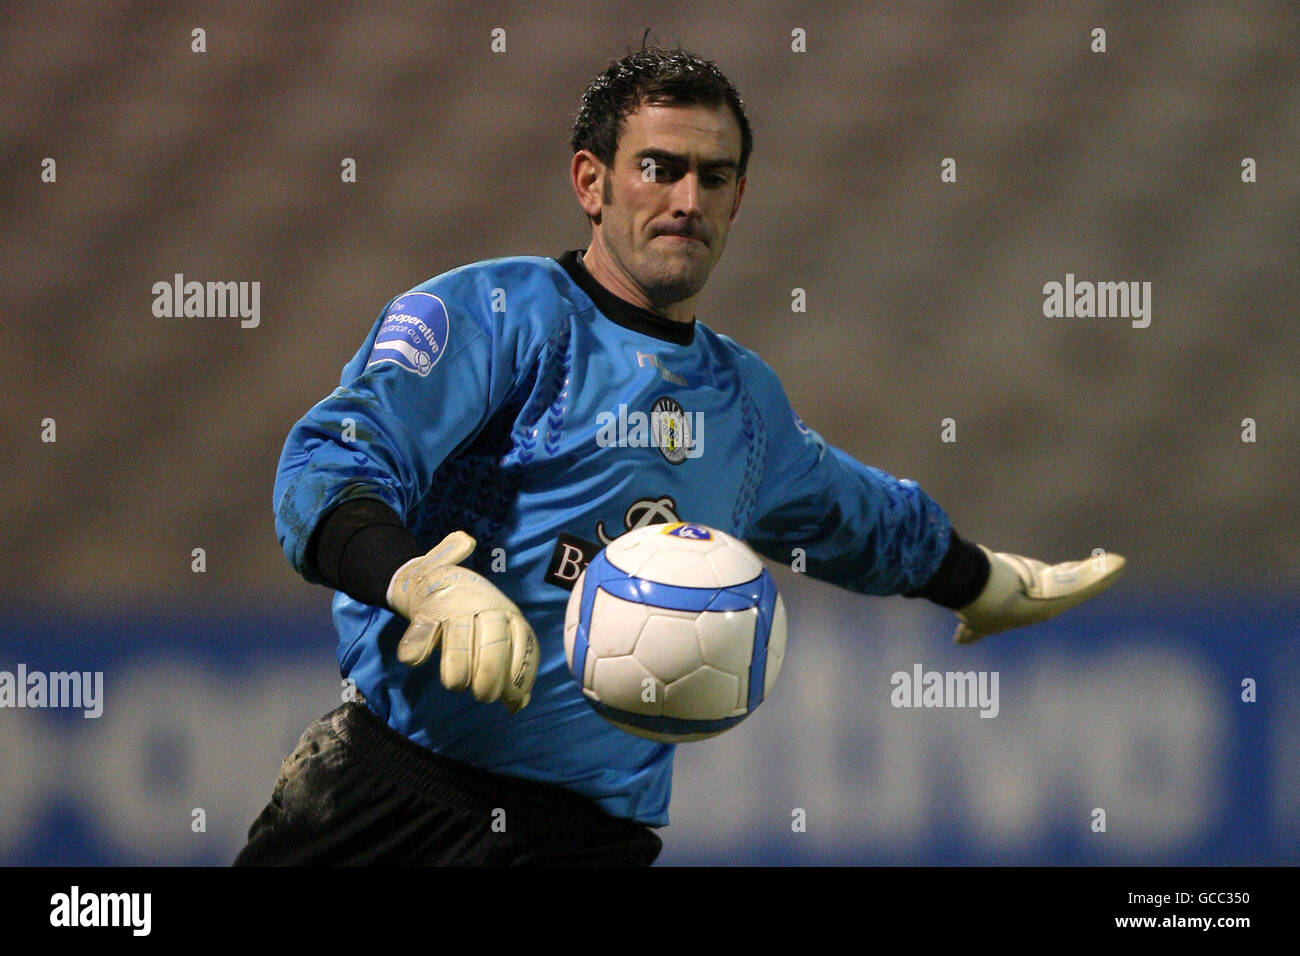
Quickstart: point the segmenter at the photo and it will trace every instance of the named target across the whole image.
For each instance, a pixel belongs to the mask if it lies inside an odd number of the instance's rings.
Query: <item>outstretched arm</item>
[[[1120,555],[1102,553],[1090,559],[1053,565],[1018,555],[994,551],[958,537],[943,509],[915,484],[861,463],[828,443],[796,418],[774,373],[754,356],[749,380],[768,429],[768,459],[757,492],[755,515],[745,537],[758,551],[775,559],[787,560],[791,547],[803,548],[807,556],[806,569],[810,575],[866,594],[896,594],[928,600],[955,611],[959,620],[954,641],[968,645],[990,634],[1046,620],[1102,592],[1116,580],[1126,563]]]

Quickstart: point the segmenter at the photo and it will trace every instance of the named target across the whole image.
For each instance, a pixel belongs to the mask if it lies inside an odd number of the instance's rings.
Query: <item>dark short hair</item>
[[[740,128],[741,146],[738,175],[744,175],[752,148],[752,136],[741,97],[734,86],[713,62],[678,47],[670,50],[658,46],[644,47],[612,62],[590,84],[584,93],[572,132],[572,151],[589,150],[606,165],[612,165],[626,118],[645,102],[668,105],[730,106]]]

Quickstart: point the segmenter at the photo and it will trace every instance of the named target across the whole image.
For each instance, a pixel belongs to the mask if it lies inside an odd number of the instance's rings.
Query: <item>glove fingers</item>
[[[1061,602],[1061,611],[1099,593],[1114,583],[1126,562],[1121,555],[1107,554],[1096,558],[1064,563],[1044,568],[1035,578],[1034,585],[1027,589],[1027,595],[1031,598]]]
[[[510,661],[510,638],[506,611],[501,610],[486,610],[477,614],[474,619],[476,631],[474,639],[475,653],[471,687],[474,697],[481,702],[495,701],[501,697]]]
[[[427,554],[421,563],[426,567],[438,567],[458,564],[470,555],[476,547],[476,540],[466,532],[459,530],[448,535],[432,550]]]
[[[423,665],[438,645],[441,631],[439,621],[411,623],[400,640],[397,649],[397,659],[403,664],[413,667]]]
[[[528,704],[538,668],[539,648],[534,634],[519,610],[487,581],[459,564],[475,551],[476,540],[463,530],[446,535],[426,556],[398,570],[390,584],[390,606],[405,617],[434,618],[411,624],[398,644],[398,660],[412,667],[422,664],[441,646],[440,680],[451,691],[471,690],[478,701],[503,699],[512,713]]]
[[[511,614],[509,619],[511,655],[509,677],[504,686],[503,699],[511,713],[518,712],[530,702],[531,690],[536,678],[540,650],[534,633],[522,614]]]
[[[474,615],[454,616],[443,623],[441,670],[440,674],[443,685],[449,690],[458,691],[466,689],[470,683],[473,665],[474,647]]]
[[[1015,555],[1000,555],[1025,585],[1023,595],[1014,595],[998,607],[982,609],[978,614],[958,612],[959,623],[952,640],[959,644],[971,644],[990,634],[1050,619],[1104,591],[1117,580],[1126,563],[1122,555],[1106,554],[1098,557],[1049,566],[1041,562]]]
[[[422,557],[408,562],[398,569],[390,583],[387,596],[390,606],[401,615],[411,619],[421,601],[426,600],[431,592],[456,579],[447,572],[457,569],[457,565],[474,551],[476,543],[473,537],[462,531],[458,531],[446,536],[434,549]]]

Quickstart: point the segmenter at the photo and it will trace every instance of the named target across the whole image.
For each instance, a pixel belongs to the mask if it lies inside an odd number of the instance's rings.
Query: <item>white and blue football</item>
[[[578,578],[567,606],[564,638],[567,661],[587,700],[604,718],[629,733],[668,744],[714,737],[740,722],[765,699],[779,673],[785,652],[787,616],[771,576],[753,550],[737,538],[700,524],[686,522],[646,526],[623,534],[596,555]]]

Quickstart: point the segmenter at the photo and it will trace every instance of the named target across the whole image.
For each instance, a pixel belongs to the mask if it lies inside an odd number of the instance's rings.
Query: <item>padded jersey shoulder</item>
[[[525,332],[545,338],[556,325],[579,308],[572,294],[575,288],[564,270],[554,259],[540,256],[511,256],[478,261],[454,268],[431,278],[404,293],[429,293],[441,299],[449,310],[461,313],[486,334],[495,338]]]

